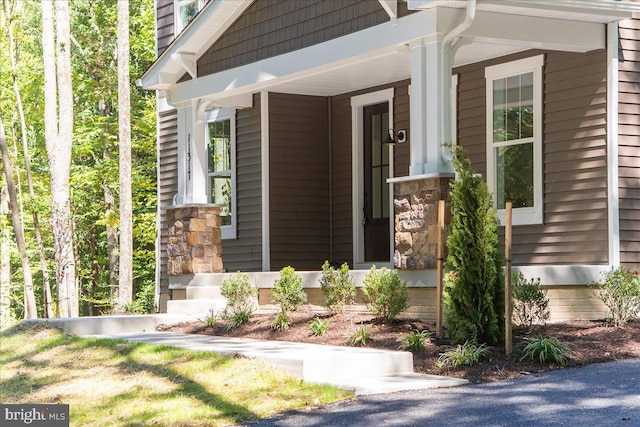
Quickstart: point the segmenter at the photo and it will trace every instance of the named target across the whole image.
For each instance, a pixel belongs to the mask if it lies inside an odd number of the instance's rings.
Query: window
[[[174,11],[175,35],[179,34],[194,18],[197,14],[204,6],[206,2],[205,0],[174,0]]]
[[[534,57],[486,68],[485,73],[487,88],[487,178],[500,219],[504,222],[506,202],[513,202],[513,225],[542,223],[542,213],[542,76],[543,56]]]
[[[223,239],[236,238],[236,227],[235,164],[235,112],[228,110],[214,110],[206,113],[207,169],[207,189],[209,197],[209,202],[221,205],[220,217],[222,221],[221,230]]]

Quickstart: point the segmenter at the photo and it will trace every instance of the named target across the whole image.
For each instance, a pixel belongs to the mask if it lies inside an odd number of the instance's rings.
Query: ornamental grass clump
[[[607,308],[607,318],[608,322],[617,327],[622,327],[630,321],[635,320],[640,316],[640,277],[639,272],[635,272],[624,267],[619,267],[603,274],[603,283],[595,283],[596,289],[596,293]]]
[[[231,330],[249,322],[253,314],[258,294],[258,288],[250,283],[248,275],[239,272],[223,281],[221,293],[227,300],[227,305],[225,311],[225,316],[228,322],[226,326],[226,330]]]
[[[295,273],[294,267],[286,266],[280,272],[280,278],[274,282],[274,287],[271,292],[271,299],[276,303],[280,305],[280,312],[272,324],[272,329],[284,329],[288,328],[290,321],[287,311],[296,311],[301,305],[307,301],[307,295],[304,291],[302,285],[302,275]]]
[[[355,298],[356,290],[349,271],[349,267],[347,263],[343,263],[338,271],[326,260],[322,267],[322,276],[320,280],[321,289],[325,297],[324,305],[328,308],[331,313],[336,314],[343,313],[346,305],[353,304]]]
[[[487,356],[489,352],[489,348],[484,344],[478,344],[474,341],[467,341],[463,344],[459,345],[453,350],[440,354],[437,364],[438,368],[448,367],[455,368],[459,366],[472,366],[479,362],[480,359]]]
[[[309,327],[311,331],[314,336],[324,336],[326,333],[330,324],[329,320],[324,320],[318,317],[317,316],[314,320],[309,323]]]
[[[393,321],[404,310],[408,307],[408,292],[406,284],[399,276],[397,271],[384,268],[377,270],[375,265],[373,265],[363,281],[364,284],[363,289],[367,302],[367,306],[373,315],[384,322],[388,322]]]
[[[539,337],[537,338],[527,339],[528,343],[524,349],[522,357],[519,359],[522,361],[528,358],[533,361],[537,359],[540,363],[551,364],[566,365],[569,359],[569,355],[570,349],[568,345],[562,342],[555,337]]]
[[[433,333],[427,330],[421,330],[416,329],[410,331],[410,333],[400,337],[396,340],[401,344],[398,347],[399,350],[404,351],[417,352],[424,349],[426,340],[432,337]]]
[[[542,288],[539,278],[528,280],[519,272],[512,273],[513,291],[513,316],[514,320],[517,325],[530,328],[536,325],[545,325],[550,317],[549,304],[549,299],[547,295],[547,291]]]
[[[371,330],[370,326],[364,326],[359,328],[347,337],[347,345],[357,347],[355,346],[359,346],[363,347],[367,345],[368,340],[370,340]]]

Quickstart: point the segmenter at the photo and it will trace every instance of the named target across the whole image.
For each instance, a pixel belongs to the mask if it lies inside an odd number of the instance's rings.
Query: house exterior
[[[447,142],[466,147],[475,170],[487,180],[502,222],[506,201],[514,202],[513,265],[528,277],[539,277],[551,294],[553,319],[602,317],[602,309],[588,285],[616,265],[640,269],[640,2],[592,0],[156,0],[157,60],[140,80],[144,88],[158,90],[158,193],[159,197],[158,292],[161,312],[170,299],[197,298],[208,284],[219,281],[221,271],[274,272],[290,264],[299,271],[318,271],[323,262],[347,263],[356,271],[375,265],[399,269],[409,283],[413,315],[434,318],[436,201],[446,200],[453,173]],[[260,286],[274,276],[268,274],[255,279]],[[304,282],[316,289],[313,274]]]

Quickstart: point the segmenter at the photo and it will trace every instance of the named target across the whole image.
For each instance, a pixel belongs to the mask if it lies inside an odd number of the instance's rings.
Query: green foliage
[[[249,322],[252,316],[252,311],[248,310],[242,310],[229,315],[227,313],[227,323],[224,328],[228,331],[235,329]]]
[[[210,309],[208,314],[203,319],[199,319],[202,324],[204,328],[214,327],[217,322],[219,319],[219,314],[217,313],[212,309]]]
[[[454,149],[454,164],[458,177],[452,184],[451,197],[451,222],[449,235],[447,240],[448,254],[445,265],[449,272],[445,275],[444,292],[444,302],[446,309],[445,321],[450,338],[458,344],[474,337],[481,342],[495,344],[504,341],[504,280],[497,233],[498,220],[486,182],[472,170],[470,161],[462,148],[457,146]]]
[[[453,350],[441,354],[438,359],[437,366],[440,368],[449,366],[450,367],[455,368],[459,366],[471,366],[479,362],[480,359],[487,356],[489,351],[488,347],[484,343],[479,345],[474,341],[467,341],[461,345],[460,344]]]
[[[154,304],[155,296],[155,281],[148,281],[150,282],[143,283],[136,294],[133,302],[125,307],[125,311],[140,314],[150,314],[155,312]]]
[[[310,322],[309,327],[312,332],[313,336],[321,336],[325,335],[327,331],[330,324],[329,320],[324,320],[318,317],[317,317],[312,321]]]
[[[433,333],[427,330],[422,330],[414,329],[416,330],[411,330],[409,334],[399,337],[398,341],[400,344],[398,348],[399,350],[415,352],[419,351],[425,348],[425,344],[426,340],[432,337]]]
[[[397,271],[384,268],[377,270],[374,264],[364,279],[363,291],[367,298],[367,305],[369,309],[376,317],[381,319],[386,322],[395,320],[398,314],[399,314],[408,307],[408,292],[406,284],[399,276]]]
[[[275,330],[285,330],[289,328],[290,324],[290,319],[285,311],[280,311],[276,316],[272,322],[271,324],[271,328]]]
[[[349,273],[349,267],[347,263],[343,263],[338,271],[326,261],[322,267],[322,276],[320,280],[321,289],[325,297],[324,305],[333,313],[343,313],[346,305],[353,303],[356,293],[355,286]]]
[[[291,311],[296,311],[299,307],[301,305],[307,301],[307,295],[304,291],[302,285],[302,276],[296,273],[294,268],[290,266],[283,268],[280,272],[280,278],[274,282],[274,287],[271,292],[271,296],[272,300],[280,305],[282,312]]]
[[[530,339],[523,351],[523,356],[519,359],[522,361],[528,358],[533,361],[537,359],[539,362],[549,364],[553,363],[555,364],[564,365],[568,362],[570,349],[568,345],[560,341],[555,337],[537,337],[539,338]]]
[[[608,309],[607,316],[607,320],[616,327],[621,327],[630,321],[637,319],[640,314],[640,273],[632,271],[623,267],[619,267],[603,274],[603,282],[595,284],[596,288],[596,293]]]
[[[227,311],[231,314],[244,313],[248,313],[250,318],[255,306],[254,298],[257,298],[258,294],[258,290],[256,286],[252,285],[249,280],[249,276],[238,271],[236,274],[223,281],[221,292],[222,296],[227,299]]]
[[[515,323],[521,326],[530,327],[534,325],[544,325],[550,317],[550,312],[548,307],[549,301],[546,290],[541,288],[540,278],[528,280],[519,272],[512,273],[513,293],[513,314]]]
[[[367,345],[367,342],[370,338],[371,332],[371,328],[368,326],[364,326],[357,329],[352,334],[348,336],[346,341],[347,345],[356,347],[357,345],[362,347]]]

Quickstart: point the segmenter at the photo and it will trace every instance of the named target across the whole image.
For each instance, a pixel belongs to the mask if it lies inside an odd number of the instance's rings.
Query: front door
[[[364,198],[363,215],[364,237],[364,262],[389,262],[390,258],[389,187],[387,180],[389,176],[389,149],[384,143],[388,135],[389,115],[388,102],[364,107],[363,115],[364,121],[363,133],[364,137],[363,151],[364,181]]]

